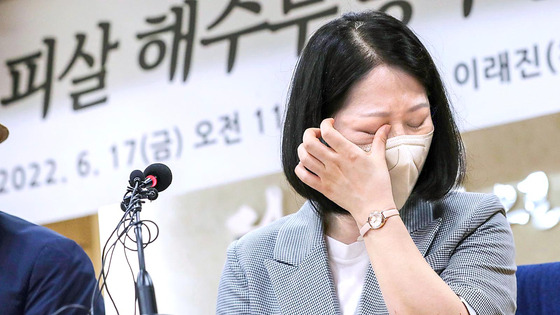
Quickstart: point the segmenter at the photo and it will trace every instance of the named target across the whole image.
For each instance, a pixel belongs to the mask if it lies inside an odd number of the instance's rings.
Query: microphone
[[[168,188],[172,181],[172,174],[170,169],[166,165],[159,163],[155,163],[150,165],[145,169],[143,174],[146,178],[142,184],[144,186],[148,186],[151,188],[155,188],[159,192],[163,191]]]
[[[145,180],[145,176],[143,172],[139,170],[133,170],[130,175],[129,182],[130,186],[134,186],[136,182],[142,182]]]
[[[142,228],[145,224],[140,218],[140,212],[145,199],[154,200],[158,198],[159,192],[168,188],[172,181],[172,174],[170,169],[166,165],[159,163],[150,164],[143,172],[135,170],[130,174],[129,181],[129,186],[121,204],[121,209],[126,213],[119,225],[124,222],[127,224],[125,236],[129,238],[131,237],[127,234],[130,227],[134,227],[136,239],[139,267],[139,271],[135,286],[138,303],[141,314],[157,314],[157,308],[154,286],[145,266],[144,251],[144,247],[152,241],[143,244],[142,237]]]
[[[158,198],[160,192],[168,188],[172,181],[172,174],[170,169],[166,165],[159,163],[154,163],[147,167],[144,172],[137,170],[132,171],[129,178],[129,182],[130,186],[128,192],[123,199],[120,206],[122,211],[127,211],[133,196],[131,193],[133,188],[137,186],[140,189],[136,192],[140,198],[146,198],[152,201]]]

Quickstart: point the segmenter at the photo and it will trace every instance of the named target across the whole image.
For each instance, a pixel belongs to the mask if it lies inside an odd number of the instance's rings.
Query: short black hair
[[[420,198],[426,200],[436,200],[442,198],[455,186],[463,181],[466,170],[464,148],[460,133],[454,120],[447,94],[437,69],[428,51],[413,32],[402,22],[384,13],[376,11],[367,11],[356,13],[347,13],[324,25],[313,34],[299,58],[291,83],[287,105],[282,141],[282,159],[283,169],[289,183],[299,194],[310,200],[321,216],[329,212],[348,213],[319,192],[303,183],[295,174],[294,170],[299,161],[296,148],[302,143],[303,133],[307,128],[318,127],[323,119],[331,117],[340,109],[350,88],[378,65],[384,65],[397,68],[416,78],[425,88],[429,101],[432,120],[435,128],[429,153],[418,180],[409,199]]]

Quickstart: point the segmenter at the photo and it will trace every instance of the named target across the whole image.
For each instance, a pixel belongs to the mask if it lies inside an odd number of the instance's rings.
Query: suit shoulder
[[[460,218],[474,222],[485,221],[497,213],[501,213],[505,215],[505,211],[497,196],[493,194],[467,192],[453,191],[440,201],[436,203],[436,209],[444,219],[447,217],[456,220]]]
[[[33,252],[49,244],[53,244],[53,247],[65,249],[69,247],[73,247],[78,244],[73,241],[61,235],[54,231],[27,221],[15,216],[10,215],[6,213],[0,213],[0,228],[2,236],[5,240],[9,240],[12,245],[21,248],[25,248],[27,252]]]
[[[279,232],[286,222],[290,220],[295,214],[290,214],[279,219],[265,226],[259,228],[248,233],[244,235],[232,244],[232,246],[235,246],[236,251],[241,253],[245,252],[249,252],[258,251],[259,249],[263,249],[272,251],[273,247]]]

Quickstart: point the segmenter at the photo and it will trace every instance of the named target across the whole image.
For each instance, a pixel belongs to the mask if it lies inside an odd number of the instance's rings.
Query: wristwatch
[[[375,211],[371,213],[368,218],[366,223],[360,229],[360,236],[357,240],[362,240],[366,233],[370,230],[376,230],[381,228],[386,224],[387,219],[393,216],[399,215],[399,211],[396,209],[389,209],[391,210],[379,211]]]

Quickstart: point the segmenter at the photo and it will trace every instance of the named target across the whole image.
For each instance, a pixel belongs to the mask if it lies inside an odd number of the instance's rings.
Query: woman
[[[516,288],[513,238],[500,203],[495,196],[452,191],[453,187],[462,181],[465,169],[463,146],[438,72],[427,50],[407,27],[393,17],[377,12],[347,14],[321,27],[311,38],[298,63],[291,86],[283,138],[283,168],[289,182],[297,192],[309,200],[298,212],[245,236],[231,245],[219,288],[217,314],[514,314]]]

